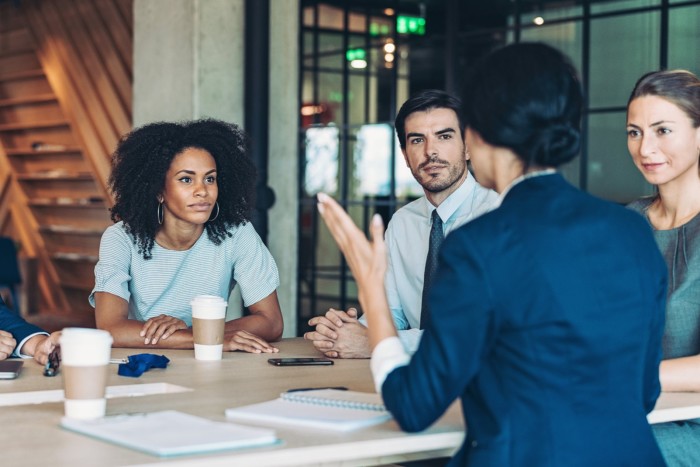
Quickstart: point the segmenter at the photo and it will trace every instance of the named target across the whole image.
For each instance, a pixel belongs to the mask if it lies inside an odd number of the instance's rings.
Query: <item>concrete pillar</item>
[[[134,0],[134,97],[133,114],[134,126],[160,120],[184,120],[205,117],[212,117],[243,125],[244,22],[244,0]]]
[[[298,126],[300,110],[299,95],[299,0],[271,0],[270,5],[270,57],[269,142],[268,185],[275,191],[276,201],[269,213],[269,223],[268,244],[280,271],[281,284],[278,291],[285,322],[285,337],[295,336],[297,332],[298,221]]]

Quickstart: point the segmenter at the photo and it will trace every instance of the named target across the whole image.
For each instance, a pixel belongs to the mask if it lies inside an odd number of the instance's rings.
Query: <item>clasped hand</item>
[[[43,365],[47,362],[49,354],[57,347],[61,332],[57,331],[48,336],[41,334],[33,336],[26,342],[21,350],[23,354],[32,355],[36,362]],[[17,344],[11,333],[0,330],[0,360],[3,360],[11,356]]]
[[[330,308],[325,315],[312,318],[309,322],[309,326],[315,326],[315,331],[305,333],[304,338],[311,341],[316,349],[331,358],[370,358],[370,353],[367,329],[357,318],[358,313],[355,308],[349,308],[347,312]]]
[[[177,331],[189,329],[185,322],[177,318],[163,314],[149,319],[144,323],[139,335],[144,338],[144,344],[149,345],[153,345],[157,344],[159,340],[165,340],[170,336]],[[264,340],[257,336],[249,332],[242,330],[234,330],[236,331],[227,332],[225,337],[226,343],[225,350],[230,351],[234,351],[239,350],[252,353],[275,353],[279,351]]]

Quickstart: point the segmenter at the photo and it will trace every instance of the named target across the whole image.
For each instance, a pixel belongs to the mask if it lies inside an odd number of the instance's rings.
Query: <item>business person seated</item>
[[[113,156],[113,166],[109,181],[115,200],[111,218],[117,223],[107,228],[101,239],[98,262],[95,268],[95,286],[89,298],[95,309],[96,326],[112,333],[115,347],[193,349],[191,301],[196,295],[212,295],[227,298],[233,285],[238,284],[250,314],[226,323],[224,350],[273,353],[279,350],[269,343],[282,336],[283,322],[276,290],[280,282],[275,261],[250,223],[250,217],[255,191],[255,166],[246,152],[246,136],[238,126],[217,120],[198,120],[184,123],[153,123],[134,130],[121,140]]]
[[[663,339],[663,360],[660,367],[660,383],[663,391],[700,391],[700,131],[700,79],[692,73],[684,70],[670,70],[650,73],[640,78],[631,94],[628,105],[627,120],[628,148],[635,164],[647,181],[658,188],[656,194],[629,204],[630,208],[642,214],[653,228],[654,236],[666,262],[669,273],[669,288],[667,297],[665,333]],[[667,463],[671,466],[700,465],[700,419],[653,425],[654,433]]]
[[[663,459],[646,418],[660,393],[659,377],[667,279],[666,267],[647,223],[634,212],[577,190],[555,170],[580,152],[580,123],[583,101],[581,87],[572,64],[559,51],[543,44],[518,43],[499,49],[477,62],[465,84],[466,142],[477,181],[501,194],[501,205],[449,234],[441,248],[437,272],[429,294],[431,317],[415,354],[410,358],[397,338],[383,283],[387,266],[382,220],[376,215],[371,225],[372,244],[332,198],[319,194],[319,210],[357,279],[360,302],[367,317],[372,356],[371,367],[375,384],[389,410],[403,430],[418,431],[427,428],[459,397],[467,428],[465,440],[450,466],[524,466],[663,465]]]
[[[391,218],[386,233],[389,263],[385,285],[389,304],[400,339],[409,353],[413,353],[418,346],[423,329],[430,315],[426,298],[429,286],[424,277],[430,277],[437,264],[437,252],[444,237],[462,225],[495,207],[498,194],[480,186],[466,168],[470,155],[464,143],[464,125],[460,100],[444,91],[428,90],[414,95],[403,104],[395,119],[395,127],[400,146],[407,166],[416,180],[423,188],[424,196],[399,209]],[[331,309],[324,315],[312,318],[308,323],[316,329],[303,335],[320,351],[331,358],[370,358],[370,349],[365,321],[357,319],[357,309],[351,308],[346,311]]]
[[[39,363],[43,365],[47,362],[48,356],[58,344],[59,332],[50,334],[40,328],[26,321],[8,309],[0,296],[0,361],[12,357],[32,357]]]

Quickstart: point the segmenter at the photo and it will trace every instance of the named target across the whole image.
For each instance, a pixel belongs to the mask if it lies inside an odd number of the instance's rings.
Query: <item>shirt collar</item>
[[[500,206],[502,202],[505,197],[513,187],[525,180],[532,178],[548,175],[556,173],[556,170],[552,168],[547,169],[529,172],[522,175],[513,180],[500,194],[496,202],[496,206]]]
[[[469,196],[473,194],[476,187],[476,182],[473,176],[467,170],[467,176],[460,186],[451,194],[436,208],[430,202],[425,196],[424,199],[425,216],[430,220],[433,210],[437,208],[438,214],[443,222],[447,222]]]

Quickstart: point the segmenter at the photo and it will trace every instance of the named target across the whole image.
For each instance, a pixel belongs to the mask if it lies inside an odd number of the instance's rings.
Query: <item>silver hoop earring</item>
[[[157,210],[157,219],[159,224],[162,225],[163,223],[164,218],[163,207],[162,208],[163,203],[161,201],[158,205]]]
[[[214,217],[209,219],[208,221],[211,222],[215,220],[218,217],[220,210],[218,203],[218,200],[216,203],[215,201],[216,213]]]

